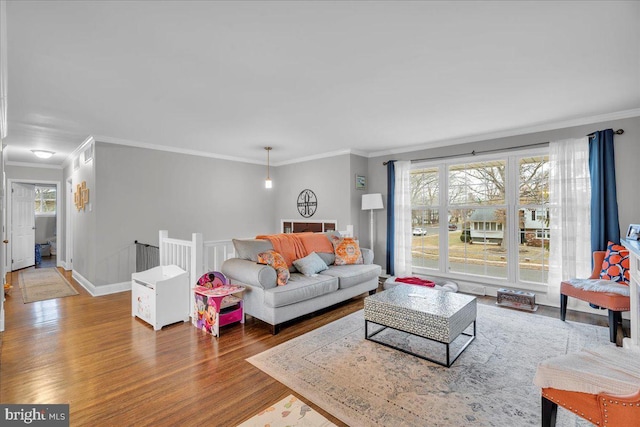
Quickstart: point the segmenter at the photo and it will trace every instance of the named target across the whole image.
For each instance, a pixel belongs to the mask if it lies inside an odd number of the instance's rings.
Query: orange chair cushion
[[[561,282],[561,286],[560,293],[584,301],[594,304],[601,307],[615,311],[630,311],[630,297],[614,293],[606,292],[601,292],[587,291],[574,287],[568,282]]]

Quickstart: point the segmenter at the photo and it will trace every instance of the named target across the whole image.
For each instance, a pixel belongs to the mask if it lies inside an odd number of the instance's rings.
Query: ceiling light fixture
[[[269,154],[272,149],[272,147],[264,147],[264,148],[267,152],[267,177],[265,181],[265,188],[269,189],[272,188],[272,180],[271,180],[269,175],[270,163],[270,159]]]
[[[50,151],[42,150],[31,150],[35,156],[36,155],[39,158],[43,159],[47,159],[53,156],[54,152]]]

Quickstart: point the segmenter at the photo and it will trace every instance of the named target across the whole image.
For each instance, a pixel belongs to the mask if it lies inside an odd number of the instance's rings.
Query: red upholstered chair
[[[622,312],[630,310],[630,297],[610,292],[601,292],[587,291],[572,286],[571,283],[562,281],[560,290],[561,296],[560,302],[561,304],[561,320],[565,321],[568,297],[572,297],[608,309],[608,313],[610,334],[610,341],[615,342],[618,346],[622,345],[623,332],[622,327]],[[593,263],[594,267],[590,279],[599,279],[601,268],[606,251],[595,251],[593,254]]]

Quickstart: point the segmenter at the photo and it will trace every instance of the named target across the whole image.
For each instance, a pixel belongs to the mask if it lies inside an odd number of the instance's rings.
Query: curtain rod
[[[506,151],[532,147],[545,146],[549,144],[548,140],[547,142],[543,142],[523,145],[505,148],[486,150],[478,151],[474,150],[469,153],[458,154],[454,155],[441,156],[411,160],[411,162],[418,162],[432,160],[437,160],[453,158],[462,157],[474,156],[480,154],[490,153],[497,152],[502,152]],[[620,135],[624,133],[624,129],[619,129],[615,131],[614,130],[614,134]],[[594,132],[587,135],[587,137],[591,138],[595,136],[595,132]],[[387,165],[390,161],[385,161],[383,165]]]
[[[619,129],[613,132],[615,133],[613,134],[620,135],[624,133],[624,131],[623,129]],[[593,132],[587,135],[590,138],[594,137],[596,133],[597,132]]]

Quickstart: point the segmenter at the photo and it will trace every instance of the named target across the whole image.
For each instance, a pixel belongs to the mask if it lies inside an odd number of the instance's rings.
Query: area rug
[[[599,345],[609,345],[608,328],[572,322],[563,322],[558,319],[493,306],[478,304],[477,336],[450,369],[364,339],[364,317],[360,311],[247,359],[252,364],[350,426],[540,426],[540,391],[532,382],[538,363],[547,358]],[[391,331],[384,339],[420,354],[434,350],[427,340]],[[559,408],[557,426],[591,426],[566,411]]]
[[[239,425],[238,427],[283,427],[287,426],[296,427],[331,427],[336,426],[295,396],[289,395],[288,397],[265,409],[253,417]]]
[[[22,271],[19,275],[19,283],[22,293],[23,302],[28,303],[70,296],[79,295],[75,289],[62,275],[56,268],[37,268]]]

